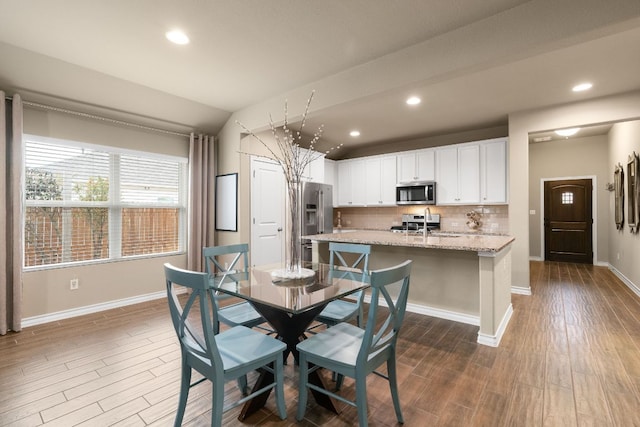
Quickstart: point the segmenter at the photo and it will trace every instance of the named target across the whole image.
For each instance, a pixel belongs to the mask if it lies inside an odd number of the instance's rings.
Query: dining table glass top
[[[356,271],[331,268],[328,264],[310,263],[304,266],[313,270],[315,274],[311,277],[299,279],[287,279],[272,277],[271,272],[281,268],[281,264],[275,265],[253,267],[247,272],[230,272],[213,275],[210,280],[212,286],[221,292],[261,304],[267,305],[293,314],[297,314],[327,303],[331,301],[358,291],[369,286],[370,278],[369,274]]]

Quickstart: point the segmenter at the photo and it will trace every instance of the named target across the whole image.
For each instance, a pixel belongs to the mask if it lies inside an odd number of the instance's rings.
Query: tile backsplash
[[[478,231],[494,234],[508,234],[508,205],[486,205],[480,206],[469,205],[465,206],[429,206],[431,214],[441,214],[441,231],[466,232],[471,231],[467,224],[467,212],[474,211],[480,215],[481,226]],[[402,214],[423,214],[426,206],[393,206],[391,207],[348,207],[334,208],[334,227],[337,226],[338,211],[340,213],[342,228],[349,228],[379,230],[387,230],[394,225],[402,225]]]

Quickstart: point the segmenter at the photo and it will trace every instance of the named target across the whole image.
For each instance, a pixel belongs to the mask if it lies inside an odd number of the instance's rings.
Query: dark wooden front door
[[[576,179],[572,180],[546,181],[544,188],[544,211],[545,259],[551,261],[593,263],[592,232],[592,183],[590,179]]]

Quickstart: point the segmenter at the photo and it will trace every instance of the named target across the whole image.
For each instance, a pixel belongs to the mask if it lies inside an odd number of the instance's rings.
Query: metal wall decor
[[[640,218],[639,220],[640,184],[640,160],[635,151],[628,157],[627,168],[628,218],[628,224],[632,233],[637,232],[639,228]]]
[[[622,230],[624,223],[624,169],[621,163],[615,166],[614,178],[615,212],[615,222],[617,230]]]

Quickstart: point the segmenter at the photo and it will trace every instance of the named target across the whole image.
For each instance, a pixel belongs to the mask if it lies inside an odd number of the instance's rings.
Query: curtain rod
[[[189,138],[190,134],[182,133],[153,127],[104,117],[92,114],[71,110],[64,108],[51,106],[30,101],[22,100],[23,104],[27,106],[34,107],[77,116],[110,123],[156,132]],[[14,98],[10,96],[5,96],[5,99],[11,100]]]

